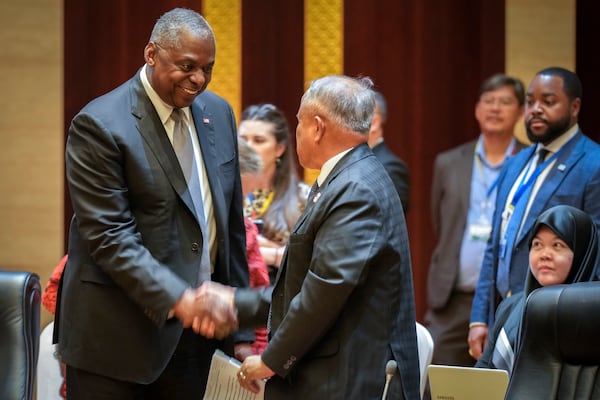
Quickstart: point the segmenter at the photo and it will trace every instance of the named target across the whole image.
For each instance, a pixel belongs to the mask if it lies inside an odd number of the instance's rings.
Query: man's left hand
[[[246,389],[254,393],[258,393],[260,389],[258,384],[258,380],[270,378],[275,374],[262,360],[260,356],[255,355],[247,357],[237,374],[240,385]]]

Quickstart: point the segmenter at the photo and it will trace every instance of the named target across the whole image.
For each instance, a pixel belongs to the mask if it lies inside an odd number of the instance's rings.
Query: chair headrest
[[[597,316],[600,309],[600,282],[584,282],[567,285],[560,285],[541,288],[531,293],[526,302],[523,318],[522,337],[521,349],[531,357],[552,360],[560,360],[565,363],[576,365],[600,365],[600,343],[598,336],[600,329],[600,320]]]

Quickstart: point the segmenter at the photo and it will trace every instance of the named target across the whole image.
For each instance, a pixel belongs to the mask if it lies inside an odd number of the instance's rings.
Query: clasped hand
[[[174,314],[182,323],[185,328],[191,327],[197,333],[209,338],[213,338],[222,339],[238,328],[237,312],[234,305],[234,297],[235,289],[215,282],[204,282],[198,289],[187,289],[182,296],[173,309]]]

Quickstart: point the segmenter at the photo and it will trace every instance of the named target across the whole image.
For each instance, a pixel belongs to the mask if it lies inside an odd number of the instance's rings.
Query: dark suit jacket
[[[419,399],[419,370],[416,341],[414,299],[407,232],[399,198],[395,193],[389,177],[366,144],[361,145],[343,157],[322,185],[316,203],[309,204],[293,230],[273,292],[270,323],[270,341],[261,358],[277,374],[267,382],[265,399],[358,399],[365,400],[381,398],[385,380],[385,367],[388,360],[396,359],[400,376],[392,380],[389,398]]]
[[[410,178],[408,168],[405,162],[393,153],[383,141],[371,148],[373,152],[384,167],[388,173],[401,200],[404,212],[409,211],[410,201],[410,194],[409,190],[410,186]]]
[[[520,236],[515,240],[513,248],[506,251],[512,251],[509,277],[512,294],[523,290],[528,264],[528,247],[526,241],[527,234],[539,214],[550,207],[561,204],[571,205],[588,213],[596,223],[600,225],[600,146],[579,131],[566,145],[565,149],[557,159],[541,187],[521,229]],[[512,186],[519,174],[533,156],[536,146],[530,146],[509,160],[503,169],[499,178],[498,192],[491,236],[488,242],[476,291],[471,314],[471,322],[479,322],[492,323],[495,310],[497,305],[495,299],[497,267],[499,258],[499,250],[502,213]]]
[[[460,263],[460,251],[470,205],[470,195],[474,154],[477,141],[474,140],[439,154],[435,161],[431,198],[431,214],[434,231],[438,240],[429,266],[427,292],[428,306],[433,309],[440,309],[446,306],[458,278]],[[516,141],[516,149],[519,150],[525,147],[523,143]]]
[[[173,353],[182,332],[182,326],[175,318],[165,322],[168,313],[186,287],[197,285],[202,236],[183,174],[159,116],[145,92],[139,74],[113,91],[89,103],[72,121],[66,149],[66,173],[74,210],[69,239],[68,262],[62,282],[58,334],[62,358],[69,365],[116,379],[149,384],[160,375]],[[230,106],[222,99],[208,91],[197,97],[191,107],[212,193],[218,245],[213,280],[236,286],[248,286],[248,271],[245,256],[245,236],[234,116]],[[209,341],[199,338],[199,346]]]

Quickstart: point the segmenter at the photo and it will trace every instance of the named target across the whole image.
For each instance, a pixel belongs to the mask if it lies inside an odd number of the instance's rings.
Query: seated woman
[[[483,354],[475,366],[487,368],[504,369],[511,373],[519,330],[526,298],[535,289],[546,286],[595,280],[598,257],[598,247],[597,228],[591,217],[584,212],[571,206],[560,205],[548,209],[537,218],[530,232],[529,247],[529,257],[530,267],[523,292],[518,293],[501,302],[496,312],[496,321]]]

